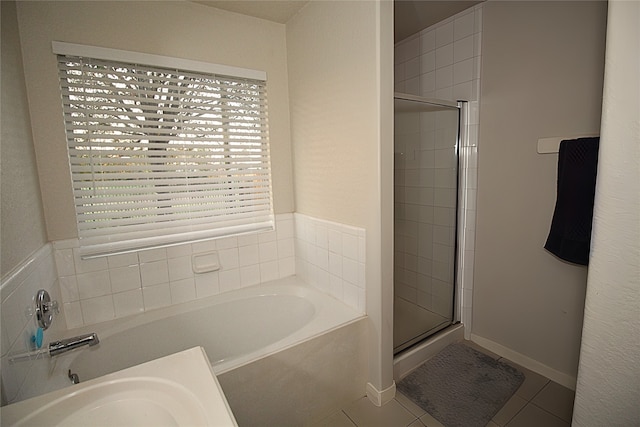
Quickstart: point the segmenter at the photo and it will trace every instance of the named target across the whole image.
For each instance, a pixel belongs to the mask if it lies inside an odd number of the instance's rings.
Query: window
[[[58,54],[58,65],[78,231],[82,256],[91,257],[256,231],[273,229],[273,216],[267,122],[266,77],[264,73],[171,58],[54,42],[54,52]],[[175,61],[180,67],[168,68]]]

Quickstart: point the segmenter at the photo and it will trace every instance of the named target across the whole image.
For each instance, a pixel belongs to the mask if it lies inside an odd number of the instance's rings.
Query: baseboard
[[[477,344],[496,354],[539,374],[545,376],[553,381],[573,390],[576,390],[576,377],[571,376],[556,370],[533,359],[486,338],[471,333],[471,340]]]
[[[382,406],[390,401],[395,397],[396,391],[396,385],[394,380],[391,385],[387,388],[381,391],[377,390],[377,388],[370,383],[367,383],[366,390],[367,396],[372,403],[378,407]]]

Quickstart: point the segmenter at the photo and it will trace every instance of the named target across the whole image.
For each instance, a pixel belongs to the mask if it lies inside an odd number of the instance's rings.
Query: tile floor
[[[468,345],[493,357],[518,368],[525,374],[525,381],[512,397],[489,423],[486,427],[569,427],[571,423],[574,395],[574,391],[566,388],[540,375],[492,353],[472,343],[467,341]],[[439,422],[404,396],[398,392],[395,399],[382,407],[376,407],[365,397],[349,405],[319,423],[316,427],[444,427]]]

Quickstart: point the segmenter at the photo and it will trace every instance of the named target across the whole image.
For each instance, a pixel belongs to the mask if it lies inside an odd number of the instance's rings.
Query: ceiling
[[[484,0],[469,1],[447,0],[443,1],[433,0],[394,0],[394,42],[400,41],[430,26],[474,5]],[[311,0],[191,0],[200,4],[284,24]]]
[[[196,3],[263,19],[284,24],[297,13],[303,7],[307,4],[309,0],[192,0]]]

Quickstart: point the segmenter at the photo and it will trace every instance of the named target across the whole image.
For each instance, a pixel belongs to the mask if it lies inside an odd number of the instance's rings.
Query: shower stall
[[[458,216],[459,149],[463,127],[461,123],[465,103],[430,99],[404,94],[396,94],[394,101],[395,112],[394,155],[394,353],[397,354],[460,320],[456,275],[457,228]]]

